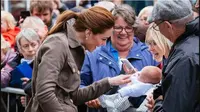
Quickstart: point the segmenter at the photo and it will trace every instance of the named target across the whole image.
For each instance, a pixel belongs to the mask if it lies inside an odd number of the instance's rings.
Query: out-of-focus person
[[[44,1],[40,0],[31,0],[30,3],[30,12],[32,16],[36,16],[39,17],[47,26],[49,31],[51,28],[51,26],[52,28],[55,22],[54,20],[53,22],[53,2],[50,0],[49,1],[45,0]]]
[[[1,34],[3,35],[4,39],[10,43],[12,49],[14,50],[15,42],[16,35],[20,32],[20,28],[19,28],[15,26],[16,24],[16,22],[12,14],[6,11],[1,11]]]
[[[39,36],[41,41],[43,41],[47,34],[48,30],[47,26],[44,24],[44,23],[39,17],[35,16],[29,16],[31,17],[27,17],[21,25],[21,29],[27,28],[31,28],[35,30]]]
[[[153,6],[146,6],[148,7],[144,7],[139,13],[137,19],[137,27],[135,32],[135,36],[141,40],[139,41],[145,42],[146,32],[149,26],[148,20],[147,22],[149,16],[150,16],[153,9]]]
[[[10,74],[9,72],[13,69],[10,69],[10,67],[7,63],[11,62],[16,56],[17,54],[13,51],[11,50],[10,43],[6,41],[5,40],[1,34],[1,88],[6,87],[7,87],[10,80]]]

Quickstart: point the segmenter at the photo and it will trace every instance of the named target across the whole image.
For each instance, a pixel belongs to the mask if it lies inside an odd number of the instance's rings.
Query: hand
[[[88,107],[93,108],[100,108],[101,106],[99,101],[98,98],[93,100],[92,100],[85,103]]]
[[[152,94],[149,94],[146,99],[147,100],[147,104],[144,105],[148,108],[148,112],[153,112],[153,108],[155,103],[155,99],[154,101],[153,96]]]
[[[129,83],[130,81],[131,83],[131,78],[130,80],[131,75],[118,75],[120,76],[116,76],[108,79],[108,80],[110,84],[110,85],[115,86],[116,86]]]
[[[126,74],[133,74],[138,71],[136,68],[132,69],[128,69],[125,64],[122,64],[123,70],[124,70]]]
[[[19,24],[19,26],[21,26],[24,20],[25,19],[20,16],[20,18],[18,22]]]
[[[30,79],[26,77],[21,78],[22,82],[23,81],[22,85],[25,85]]]

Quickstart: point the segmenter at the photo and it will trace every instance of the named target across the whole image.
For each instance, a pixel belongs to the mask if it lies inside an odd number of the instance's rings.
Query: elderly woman
[[[137,39],[134,35],[135,13],[135,11],[128,5],[118,5],[120,6],[116,6],[112,12],[115,18],[115,24],[113,28],[114,29],[113,34],[109,40],[108,38],[106,45],[104,46],[99,47],[95,50],[92,52],[87,52],[81,72],[81,87],[84,87],[89,85],[103,78],[108,77],[112,77],[117,76],[122,73],[124,73],[122,68],[122,64],[120,60],[120,58],[127,58],[131,63],[137,70],[141,70],[144,67],[150,65],[157,66],[157,64],[153,59],[151,54],[148,50],[148,47]],[[105,112],[106,110],[102,108],[99,108],[100,106],[98,99],[96,99],[85,103],[89,106],[87,107],[93,107],[89,109],[89,112],[96,112],[98,111]],[[140,105],[134,104],[133,104],[136,108]],[[100,109],[94,109],[94,107],[98,108]],[[133,98],[129,98],[130,101],[131,100]],[[134,111],[132,110],[130,109],[130,111]]]

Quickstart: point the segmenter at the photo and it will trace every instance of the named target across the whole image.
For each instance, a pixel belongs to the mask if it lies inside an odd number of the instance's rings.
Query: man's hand
[[[155,100],[153,99],[153,95],[151,94],[149,95],[148,95],[146,99],[147,99],[147,104],[144,105],[148,108],[148,112],[153,112],[153,109],[155,104]],[[163,100],[163,96],[161,94],[157,99]]]
[[[153,112],[153,108],[155,103],[155,99],[154,101],[153,96],[152,94],[149,94],[146,99],[147,100],[147,104],[144,105],[148,108],[148,112]]]
[[[88,107],[93,108],[100,108],[101,106],[99,101],[98,98],[93,100],[92,100],[85,103]]]
[[[131,75],[118,75],[120,76],[116,76],[108,79],[108,80],[110,84],[110,85],[115,86],[116,86],[129,83],[130,81],[131,83],[131,78],[130,80]]]

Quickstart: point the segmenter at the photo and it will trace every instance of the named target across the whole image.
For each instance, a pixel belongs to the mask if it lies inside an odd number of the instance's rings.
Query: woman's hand
[[[132,69],[128,69],[128,66],[127,68],[125,64],[122,64],[123,70],[124,70],[126,74],[133,74],[137,72],[138,70],[136,68]]]
[[[116,76],[108,79],[108,80],[110,84],[110,85],[115,86],[116,86],[129,83],[130,81],[131,83],[131,78],[130,80],[131,75],[118,75],[120,76]]]
[[[85,103],[88,107],[93,108],[100,108],[101,106],[99,101],[98,98],[93,100],[92,100]]]

